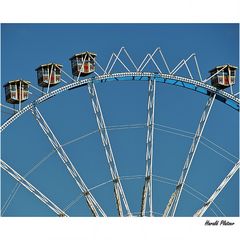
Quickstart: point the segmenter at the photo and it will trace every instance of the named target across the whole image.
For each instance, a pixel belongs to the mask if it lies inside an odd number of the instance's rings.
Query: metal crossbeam
[[[149,212],[151,217],[153,212],[152,209],[152,170],[153,150],[153,145],[154,125],[154,120],[155,100],[155,95],[156,81],[150,77],[149,81],[148,94],[148,99],[147,120],[147,130],[146,151],[146,166],[145,181],[143,189],[142,197],[141,206],[140,216],[145,216],[146,207],[147,201],[147,197],[149,201]]]
[[[216,96],[216,94],[211,94],[209,98],[205,107],[202,115],[196,132],[189,152],[186,160],[179,180],[174,193],[173,193],[165,210],[163,216],[168,216],[171,210],[171,216],[174,216],[177,208],[178,204],[182,191],[187,176],[193,159],[197,149],[203,131],[205,126],[214,101]]]
[[[141,73],[148,64],[150,60],[151,60],[156,67],[158,69],[159,73],[163,73],[162,72],[157,64],[154,59],[153,57],[158,51],[160,55],[167,70],[170,75],[170,71],[169,67],[160,47],[159,47],[155,49],[155,51],[151,54],[148,53],[137,69],[137,71],[141,71]]]
[[[226,185],[234,175],[240,167],[240,161],[238,161],[227,175],[224,179],[211,196],[204,204],[204,206],[197,211],[193,216],[199,217],[203,216],[203,215],[214,201],[220,193],[224,188]]]
[[[115,195],[117,208],[119,216],[124,216],[122,204],[122,201],[124,205],[128,216],[132,215],[130,211],[126,197],[122,187],[117,168],[112,150],[110,142],[105,123],[101,109],[96,90],[95,86],[93,82],[89,82],[88,85],[88,89],[91,99],[93,108],[96,118],[103,145],[107,159],[110,168],[111,176],[113,181],[114,187],[114,193]]]
[[[122,51],[126,54],[127,58],[129,59],[133,66],[135,70],[137,70],[137,66],[136,65],[130,56],[130,55],[125,48],[126,47],[121,47],[121,48],[117,54],[116,54],[113,52],[104,71],[105,75],[107,73],[109,74],[113,68],[116,63],[117,59],[125,69],[130,72],[130,71],[120,58],[120,55]],[[113,58],[114,57],[116,58],[114,59],[112,64],[111,67],[109,67],[112,60]],[[109,71],[108,69],[109,68]]]
[[[23,177],[13,169],[6,163],[2,160],[0,160],[1,166],[1,168],[5,171],[21,184],[23,186],[28,190],[31,192],[39,199],[45,204],[59,216],[68,216],[66,213],[55,204],[43,194],[35,187],[31,184]]]
[[[154,52],[151,54],[148,53],[143,60],[139,66],[137,70],[137,73],[139,71],[143,71],[143,70],[149,62],[152,58],[153,59],[154,56],[157,52],[159,48],[156,48]]]
[[[98,215],[106,216],[106,215],[102,209],[89,190],[77,171],[73,165],[57,139],[46,122],[43,117],[39,111],[35,106],[32,110],[32,112],[40,126],[46,135],[61,159],[65,165],[67,169],[76,182],[78,186],[84,195],[86,199],[87,204],[91,211],[94,216],[100,216]]]
[[[170,74],[174,74],[173,75],[182,68],[185,64],[186,63],[193,57],[196,55],[194,53],[190,55],[186,60],[184,59],[181,60],[175,67],[171,72]]]

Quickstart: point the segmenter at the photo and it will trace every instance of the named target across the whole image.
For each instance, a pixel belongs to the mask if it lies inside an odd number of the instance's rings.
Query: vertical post
[[[22,96],[22,88],[21,90],[22,86],[21,81],[20,79],[19,88],[19,112],[21,110],[21,106]]]
[[[146,151],[146,164],[145,181],[143,189],[141,207],[140,216],[145,216],[146,207],[147,199],[148,197],[149,205],[149,209],[150,215],[151,217],[153,213],[152,208],[152,170],[153,150],[153,146],[154,126],[154,120],[155,100],[155,95],[156,83],[155,79],[149,79],[148,95],[148,99],[147,120],[147,130]]]

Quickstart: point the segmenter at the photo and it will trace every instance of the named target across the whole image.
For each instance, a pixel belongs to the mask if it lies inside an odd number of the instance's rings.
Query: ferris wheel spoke
[[[217,197],[227,184],[237,171],[240,167],[240,159],[234,166],[224,179],[211,196],[204,204],[204,206],[197,211],[193,216],[201,217],[207,210]]]
[[[88,206],[94,216],[99,216],[99,214],[103,216],[107,216],[106,215],[100,206],[91,193],[82,179],[79,174],[62,147],[50,128],[45,120],[39,111],[35,106],[32,110],[32,112],[43,131],[46,135],[61,159],[65,165],[67,169],[73,178],[84,195]]]
[[[208,119],[209,114],[212,108],[212,106],[216,96],[216,94],[211,94],[209,98],[205,107],[202,115],[196,132],[190,149],[186,160],[179,180],[177,184],[176,188],[170,199],[164,212],[164,216],[168,216],[171,211],[171,216],[174,216],[177,208],[178,204],[183,188],[184,185],[193,159],[197,149],[203,131],[205,126]]]
[[[156,83],[155,79],[150,78],[149,80],[148,95],[148,99],[147,120],[147,138],[146,145],[147,143],[146,152],[146,166],[145,181],[143,189],[141,204],[141,207],[140,216],[145,216],[146,207],[147,203],[147,199],[148,197],[149,205],[149,212],[151,217],[153,212],[152,205],[152,169],[153,149],[153,144],[154,124],[154,120],[155,100],[155,95]]]
[[[101,137],[101,138],[109,166],[112,179],[114,186],[114,193],[116,201],[117,208],[119,216],[124,216],[122,204],[123,201],[123,203],[127,212],[127,215],[130,216],[132,215],[122,186],[118,172],[111,146],[104,119],[103,116],[98,98],[95,86],[93,82],[89,82],[88,85],[88,89],[91,99],[93,108]]]
[[[68,216],[66,213],[55,204],[43,194],[35,187],[31,184],[23,177],[12,168],[6,163],[2,160],[0,160],[1,166],[1,168],[5,171],[21,184],[23,186],[28,190],[31,192],[46,205],[52,210],[59,216]]]

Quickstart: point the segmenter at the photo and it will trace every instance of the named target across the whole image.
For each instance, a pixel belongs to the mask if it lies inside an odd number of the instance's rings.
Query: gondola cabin
[[[83,53],[76,54],[68,60],[72,61],[71,62],[72,71],[72,75],[77,77],[80,76],[85,76],[90,74],[95,71],[95,59],[97,55],[95,53],[89,52],[81,52]]]
[[[47,64],[40,65],[36,70],[37,72],[38,85],[44,88],[51,87],[56,85],[61,82],[61,69],[63,66],[59,64],[51,63]]]
[[[14,81],[9,81],[8,83],[4,85],[5,91],[6,101],[9,103],[14,104],[18,104],[27,100],[29,96],[29,86],[30,82],[25,80],[12,80]]]
[[[236,72],[237,67],[230,65],[224,65],[222,66],[218,66],[213,69],[210,71],[209,72],[211,76],[214,76],[211,79],[211,85],[219,89],[224,89],[230,86],[235,84]],[[220,70],[223,69],[222,71]]]

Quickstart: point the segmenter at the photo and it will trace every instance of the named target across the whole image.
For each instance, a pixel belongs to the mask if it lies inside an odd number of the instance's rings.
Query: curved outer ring
[[[184,87],[188,89],[196,91],[206,95],[210,95],[212,93],[216,93],[216,99],[224,103],[238,111],[239,109],[240,99],[231,94],[199,81],[187,78],[172,75],[156,73],[146,72],[126,72],[124,73],[106,74],[99,76],[81,80],[74,82],[59,88],[35,100],[31,103],[23,108],[23,109],[19,111],[10,118],[1,126],[0,131],[1,132],[23,114],[37,105],[60,93],[86,84],[92,81],[97,82],[102,81],[125,80],[129,80],[129,78],[133,78],[130,80],[140,81],[147,80],[150,78],[154,78],[156,81],[173,85]]]

